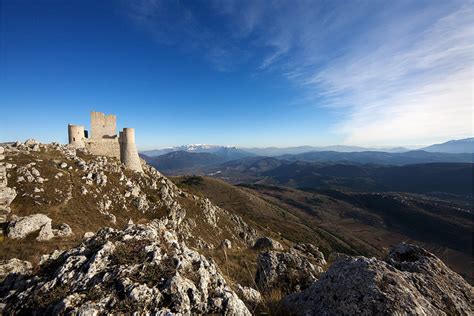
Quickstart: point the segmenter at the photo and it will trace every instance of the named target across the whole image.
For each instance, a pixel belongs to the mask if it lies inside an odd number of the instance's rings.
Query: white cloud
[[[308,82],[315,90],[334,98],[334,102],[329,101],[327,106],[346,106],[348,114],[334,129],[346,136],[346,143],[364,145],[386,145],[427,143],[441,141],[451,138],[468,137],[474,135],[472,117],[473,105],[472,92],[474,49],[474,16],[470,8],[462,7],[456,11],[439,18],[423,31],[417,32],[407,26],[405,33],[397,34],[396,38],[386,38],[379,49],[359,55],[350,55],[326,66],[312,77]]]

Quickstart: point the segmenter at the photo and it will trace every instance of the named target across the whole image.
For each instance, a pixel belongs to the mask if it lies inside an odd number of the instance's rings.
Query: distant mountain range
[[[436,144],[422,148],[422,150],[429,152],[455,153],[474,153],[474,137],[463,139],[457,140],[453,140],[440,144]]]
[[[178,171],[182,173],[194,168],[199,168],[207,166],[214,165],[224,162],[225,158],[215,154],[202,152],[175,151],[161,155],[156,157],[152,157],[141,154],[139,155],[151,165],[164,172],[173,172]]]
[[[310,152],[328,151],[341,152],[354,152],[373,151],[396,152],[405,152],[411,150],[403,147],[383,148],[369,148],[357,146],[337,145],[332,146],[319,146],[321,147],[307,146],[290,147],[282,148],[277,147],[255,148],[241,148],[247,152],[253,153],[259,156],[270,156],[268,157],[286,155],[288,154],[293,155]]]
[[[201,144],[191,144],[189,145],[177,146],[158,149],[146,151],[143,151],[140,153],[149,157],[155,157],[173,152],[203,153],[209,153],[214,154],[220,157],[224,160],[231,160],[238,159],[246,157],[255,156],[255,154],[243,150],[236,147],[226,146],[213,145]]]
[[[222,157],[226,160],[240,159],[245,157],[262,156],[273,157],[287,155],[297,155],[312,152],[334,152],[343,153],[366,152],[403,153],[413,151],[404,147],[371,148],[367,147],[340,145],[328,146],[308,146],[286,147],[282,148],[276,147],[267,147],[261,148],[255,147],[251,148],[200,144],[192,144],[188,145],[170,147],[140,152],[148,157],[155,157],[172,152],[183,151],[193,153],[212,153]],[[447,153],[474,153],[474,137],[457,140],[453,140],[440,144],[436,144],[421,148],[419,150],[428,152]]]
[[[365,164],[394,165],[401,165],[421,163],[447,162],[466,163],[473,162],[473,154],[469,153],[458,153],[458,154],[434,152],[427,152],[423,150],[415,150],[417,151],[412,151],[397,153],[390,153],[378,151],[348,152],[322,151],[309,152],[295,155],[283,155],[276,158],[285,160],[296,161],[325,162],[347,162]]]

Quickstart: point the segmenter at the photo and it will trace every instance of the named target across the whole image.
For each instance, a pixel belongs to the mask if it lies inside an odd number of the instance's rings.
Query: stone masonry
[[[91,120],[91,134],[89,138],[84,126],[68,124],[69,143],[77,148],[86,148],[91,154],[95,155],[111,157],[119,159],[128,168],[142,173],[142,169],[135,142],[135,132],[133,128],[124,128],[117,136],[116,129],[116,116],[111,114],[109,115],[99,112],[91,112],[90,116]]]

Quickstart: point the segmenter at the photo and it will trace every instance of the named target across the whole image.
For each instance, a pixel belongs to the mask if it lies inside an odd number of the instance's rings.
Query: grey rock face
[[[248,305],[251,307],[255,307],[256,306],[262,302],[262,297],[260,292],[250,287],[243,286],[239,284],[237,284],[236,288],[236,292],[241,299]]]
[[[28,274],[30,273],[32,269],[32,265],[29,261],[24,261],[14,258],[9,260],[0,261],[0,281],[2,281],[7,275],[11,273],[20,274]]]
[[[326,264],[323,254],[318,251],[316,247],[314,247],[317,252],[316,256],[308,252],[304,252],[293,247],[287,252],[281,252],[272,250],[260,253],[257,260],[257,270],[255,280],[258,287],[262,292],[269,292],[273,289],[279,289],[285,294],[304,289],[311,285],[317,278],[318,275],[323,271],[322,266]]]
[[[42,265],[39,273],[26,280],[20,288],[12,287],[3,298],[5,304],[4,312],[8,314],[14,311],[19,314],[32,312],[50,314],[99,314],[104,313],[113,314],[135,311],[139,314],[152,314],[169,315],[173,313],[186,315],[199,314],[251,315],[246,306],[233,290],[227,284],[215,265],[199,254],[178,241],[176,233],[157,222],[146,225],[130,225],[123,231],[104,228],[77,247],[62,253],[55,259],[50,260]]]
[[[38,231],[38,235],[36,239],[39,241],[44,241],[49,240],[55,237],[66,237],[72,235],[72,231],[68,224],[63,223],[59,227],[59,229],[52,229],[52,220],[47,216],[43,214],[35,214],[30,216],[20,217],[15,219],[8,224],[7,231],[7,237],[14,239],[22,239],[30,234]]]
[[[51,232],[53,232],[54,236],[59,237],[65,237],[69,236],[73,234],[71,227],[68,224],[64,223],[57,228],[59,229],[55,229]]]
[[[257,239],[254,246],[255,249],[266,249],[283,250],[283,247],[279,242],[272,239],[268,237],[262,237],[258,239]]]
[[[221,241],[220,247],[226,249],[230,249],[232,248],[232,244],[230,240],[226,239],[224,239],[223,241],[222,239],[222,243]]]
[[[10,205],[15,198],[17,194],[16,190],[12,188],[7,187],[8,182],[7,175],[7,169],[9,169],[7,165],[11,168],[12,166],[11,164],[5,164],[2,160],[4,160],[4,154],[5,150],[4,147],[0,146],[0,223],[5,222],[7,215],[10,211]]]
[[[24,238],[29,234],[41,230],[44,226],[48,225],[51,231],[51,219],[47,216],[43,214],[35,214],[28,216],[19,218],[10,222],[7,229],[7,237],[14,239],[20,239]],[[45,228],[44,234],[48,234],[47,233],[48,228]]]
[[[282,304],[285,309],[296,315],[394,315],[473,315],[472,300],[474,296],[473,288],[458,275],[445,266],[436,256],[416,246],[403,244],[394,248],[386,262],[374,258],[356,257],[343,257],[334,263],[324,275],[309,288],[301,292],[288,295],[283,300]]]

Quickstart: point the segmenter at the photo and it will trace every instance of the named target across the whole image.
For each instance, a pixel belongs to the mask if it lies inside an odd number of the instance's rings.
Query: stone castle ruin
[[[91,112],[91,120],[90,124],[91,132],[90,136],[82,125],[68,125],[68,134],[69,144],[79,148],[86,148],[91,154],[117,158],[129,169],[142,172],[142,169],[135,142],[135,133],[134,128],[124,128],[117,136],[116,129],[116,116],[112,114],[106,115],[100,112]]]

